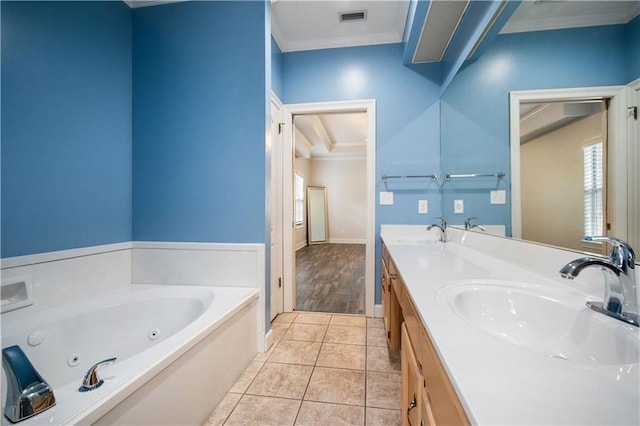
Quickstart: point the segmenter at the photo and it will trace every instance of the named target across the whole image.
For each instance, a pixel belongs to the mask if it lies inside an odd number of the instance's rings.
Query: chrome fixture
[[[15,345],[2,349],[2,355],[3,365],[7,378],[7,385],[6,400],[4,414],[11,422],[15,423],[21,421],[38,414],[45,410],[54,406],[56,402],[52,389],[35,369],[25,354],[19,346]]]
[[[98,377],[96,371],[98,367],[110,365],[114,363],[117,357],[113,357],[99,362],[92,366],[87,372],[83,380],[82,386],[79,389],[80,392],[84,392],[93,390],[101,386],[105,382]]]
[[[562,277],[569,279],[575,279],[583,269],[590,267],[598,267],[603,271],[605,282],[605,293],[603,302],[587,302],[587,306],[596,311],[636,326],[640,326],[639,306],[635,269],[635,254],[632,248],[625,242],[617,238],[603,237],[584,237],[588,241],[600,241],[609,243],[613,247],[609,255],[609,259],[605,260],[593,257],[586,257],[577,259],[567,264],[559,271]]]
[[[477,228],[482,231],[486,231],[486,228],[480,225],[471,223],[472,220],[477,219],[477,217],[470,217],[465,220],[464,225],[466,230],[471,230],[475,228]]]
[[[430,174],[428,175],[396,175],[392,176],[388,175],[382,175],[382,181],[385,182],[389,179],[412,179],[416,178],[417,179],[431,179],[431,181],[436,181],[437,183],[438,177],[436,174]]]
[[[445,180],[449,181],[447,180],[462,178],[468,178],[491,177],[495,177],[499,180],[503,179],[506,176],[504,172],[498,172],[496,173],[484,173],[462,174],[455,174],[445,173],[444,176]]]
[[[428,231],[435,227],[439,228],[441,231],[440,241],[442,242],[446,242],[447,241],[446,236],[447,223],[445,219],[441,217],[439,217],[435,218],[440,220],[440,224],[433,224],[428,226],[427,229]]]

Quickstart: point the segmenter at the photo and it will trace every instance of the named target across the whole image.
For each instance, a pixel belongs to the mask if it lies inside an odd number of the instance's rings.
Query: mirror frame
[[[630,158],[627,157],[626,122],[626,86],[604,86],[600,87],[573,88],[569,89],[551,89],[516,91],[510,92],[510,131],[511,183],[511,224],[512,238],[522,239],[520,159],[520,102],[547,102],[571,100],[586,100],[596,98],[610,98],[608,120],[609,170],[614,172],[609,175],[608,189],[611,194],[612,207],[610,215],[612,226],[607,234],[627,241],[628,232],[627,225],[628,208],[627,195],[627,174]]]

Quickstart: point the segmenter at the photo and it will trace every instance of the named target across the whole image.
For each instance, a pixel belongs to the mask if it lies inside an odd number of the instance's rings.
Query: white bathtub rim
[[[226,308],[220,316],[217,312],[205,311],[200,317],[180,331],[144,351],[154,361],[140,368],[132,360],[141,361],[136,357],[132,357],[100,370],[107,386],[112,376],[108,375],[111,368],[118,368],[118,388],[104,386],[88,393],[80,394],[77,390],[79,383],[69,383],[57,389],[60,395],[73,395],[79,399],[86,395],[93,398],[81,408],[74,410],[69,407],[68,411],[54,412],[55,417],[49,421],[52,414],[48,410],[23,422],[24,426],[47,423],[67,424],[90,423],[95,422],[164,369],[195,346],[207,336],[223,325],[226,321],[258,299],[260,290],[243,287],[233,287],[187,286],[200,288],[213,291],[215,295],[226,292],[235,293],[237,299],[233,305]],[[132,284],[137,290],[143,287],[147,289],[173,287],[165,284],[160,285]],[[183,343],[181,333],[190,329],[191,334]],[[211,322],[209,316],[215,314],[215,321]],[[178,339],[182,344],[178,347],[174,346]]]

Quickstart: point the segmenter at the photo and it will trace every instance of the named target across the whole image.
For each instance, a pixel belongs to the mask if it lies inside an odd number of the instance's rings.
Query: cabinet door
[[[422,393],[424,389],[424,380],[419,370],[414,351],[409,338],[405,324],[403,323],[401,328],[402,332],[401,355],[402,381],[402,401],[401,406],[403,422],[404,426],[419,426],[423,423],[422,414],[423,410]]]
[[[422,411],[421,415],[422,421],[422,425],[427,426],[436,426],[436,424],[432,411],[428,393],[426,386],[421,392],[421,404]]]
[[[390,281],[388,269],[384,261],[383,263],[381,287],[382,291],[383,316],[385,328],[385,332],[389,335],[390,327],[389,320],[390,322]]]

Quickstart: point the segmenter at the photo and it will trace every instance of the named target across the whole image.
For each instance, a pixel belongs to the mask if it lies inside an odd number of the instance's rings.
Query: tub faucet
[[[52,388],[48,385],[35,369],[19,346],[15,345],[2,349],[2,355],[3,365],[7,380],[6,400],[4,414],[11,422],[15,423],[24,420],[52,407],[56,403]]]
[[[605,282],[605,293],[603,302],[587,302],[587,306],[596,311],[636,326],[640,326],[639,304],[635,270],[635,254],[632,248],[625,242],[616,238],[604,237],[584,237],[588,241],[601,241],[610,243],[613,247],[609,255],[609,259],[605,260],[593,257],[586,257],[577,259],[563,266],[560,272],[561,276],[568,279],[575,279],[583,269],[590,267],[598,267],[603,271]]]
[[[427,229],[428,231],[435,227],[439,228],[441,231],[440,241],[442,242],[446,242],[446,235],[447,223],[445,219],[441,217],[440,217],[435,218],[440,220],[440,224],[433,224],[428,226]]]
[[[103,360],[93,365],[87,372],[79,389],[80,392],[85,392],[93,390],[101,386],[105,382],[99,378],[96,371],[98,367],[111,365],[115,362],[117,358],[113,357],[108,359]]]
[[[477,219],[477,217],[469,217],[464,221],[465,230],[472,230],[475,228],[477,228],[482,231],[486,231],[486,228],[480,225],[471,223],[472,220]]]

